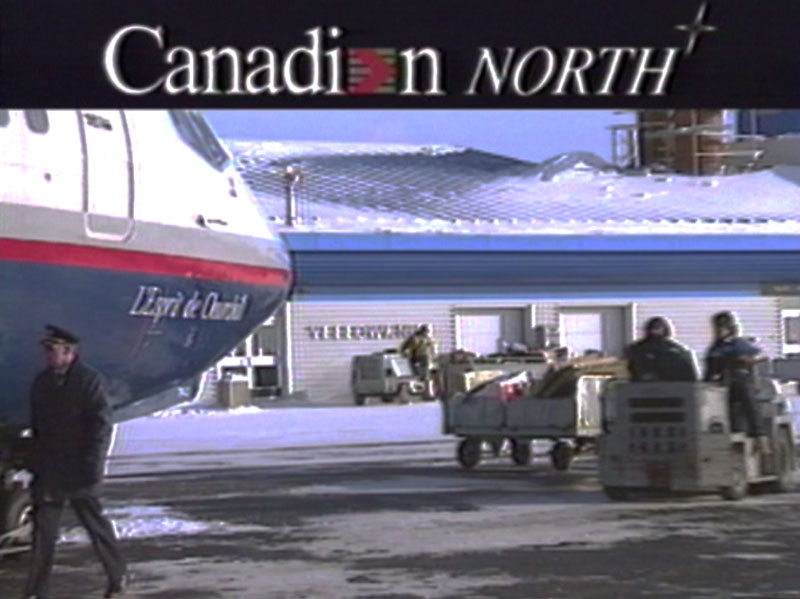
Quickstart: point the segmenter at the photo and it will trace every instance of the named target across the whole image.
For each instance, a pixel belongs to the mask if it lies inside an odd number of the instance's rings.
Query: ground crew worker
[[[665,317],[654,317],[645,322],[644,333],[644,338],[628,346],[625,351],[631,380],[640,382],[651,381],[696,381],[698,377],[698,369],[693,353],[685,346],[672,339],[672,328],[670,323]]]
[[[78,338],[66,330],[48,325],[46,337],[42,341],[48,366],[35,377],[31,390],[31,414],[32,444],[29,468],[34,474],[32,489],[34,508],[33,548],[24,597],[30,599],[42,599],[48,596],[50,576],[63,506],[68,501],[90,538],[94,549],[103,566],[108,582],[105,598],[122,597],[127,583],[127,568],[117,546],[117,538],[112,524],[103,514],[96,492],[104,473],[104,464],[112,433],[111,414],[103,380],[97,372],[78,359]]]
[[[707,353],[705,380],[720,382],[728,386],[732,431],[742,431],[742,416],[746,424],[747,434],[757,438],[758,448],[765,453],[771,452],[771,447],[763,426],[755,401],[753,365],[764,360],[766,356],[760,356],[761,350],[741,336],[739,323],[732,312],[724,311],[716,314],[712,317],[714,340]]]
[[[430,371],[435,355],[435,345],[428,325],[422,325],[409,337],[404,341],[401,347],[401,354],[409,358],[410,364],[415,375],[426,381],[428,380]]]

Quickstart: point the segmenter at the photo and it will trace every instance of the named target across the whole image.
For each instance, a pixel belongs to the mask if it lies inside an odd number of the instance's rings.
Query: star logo
[[[675,28],[681,31],[688,33],[688,37],[686,46],[684,50],[685,54],[692,54],[698,39],[701,34],[708,33],[716,31],[716,27],[704,24],[704,21],[708,7],[708,2],[703,2],[700,6],[693,22],[688,24],[676,25]]]

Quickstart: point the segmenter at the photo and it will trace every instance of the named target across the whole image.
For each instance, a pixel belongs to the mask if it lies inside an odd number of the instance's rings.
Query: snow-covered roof
[[[800,233],[800,167],[784,166],[743,174],[716,176],[699,176],[623,171],[588,152],[571,152],[536,164],[465,147],[293,142],[251,142],[233,141],[228,143],[234,155],[236,167],[256,195],[264,214],[280,225],[285,214],[287,186],[286,169],[290,166],[302,173],[295,189],[300,228],[331,231],[365,231],[499,233]]]

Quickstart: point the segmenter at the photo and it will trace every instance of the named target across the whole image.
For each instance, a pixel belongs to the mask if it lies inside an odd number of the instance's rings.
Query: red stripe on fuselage
[[[292,277],[288,270],[262,267],[194,258],[181,257],[137,251],[122,250],[61,243],[6,239],[0,239],[0,260],[92,268],[202,279],[268,286],[287,287]]]

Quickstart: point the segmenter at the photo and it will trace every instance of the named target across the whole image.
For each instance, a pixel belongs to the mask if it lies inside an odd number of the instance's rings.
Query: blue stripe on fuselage
[[[35,374],[44,364],[39,342],[46,324],[54,324],[72,331],[80,337],[82,358],[106,375],[115,407],[155,394],[194,376],[211,365],[279,307],[286,294],[286,289],[187,278],[39,264],[0,262],[0,353],[0,419],[22,423],[27,419],[28,388]],[[246,307],[242,308],[242,297],[246,295]]]

